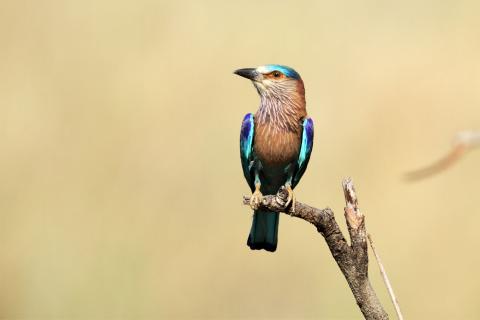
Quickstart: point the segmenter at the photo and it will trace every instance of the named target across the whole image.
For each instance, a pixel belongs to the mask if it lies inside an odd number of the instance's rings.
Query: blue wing
[[[242,167],[244,175],[251,189],[254,190],[254,186],[253,157],[253,149],[254,127],[254,117],[252,113],[249,113],[245,115],[242,123],[240,137],[240,154]]]
[[[306,118],[303,123],[302,143],[300,148],[299,157],[297,161],[292,183],[292,187],[295,187],[298,183],[303,175],[307,167],[313,147],[314,135],[314,131],[313,120],[310,118]]]

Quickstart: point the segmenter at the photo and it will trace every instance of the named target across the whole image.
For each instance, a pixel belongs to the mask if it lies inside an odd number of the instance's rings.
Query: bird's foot
[[[287,207],[291,202],[291,212],[293,213],[295,212],[296,202],[296,198],[294,193],[293,190],[289,184],[286,184],[286,189],[288,193],[287,201],[286,202],[285,207]]]
[[[250,206],[253,210],[257,210],[263,200],[263,196],[261,192],[260,191],[260,184],[256,184],[255,186],[256,188],[252,195],[250,199]]]

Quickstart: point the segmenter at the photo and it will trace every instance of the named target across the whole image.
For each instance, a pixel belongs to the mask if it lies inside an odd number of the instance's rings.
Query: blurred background
[[[332,207],[344,231],[342,177],[353,176],[361,207],[407,319],[480,319],[480,274],[478,190],[480,151],[471,152],[452,168],[433,177],[413,183],[405,182],[403,173],[426,165],[449,150],[456,131],[480,128],[480,3],[476,1],[256,1],[237,3],[222,1],[2,1],[0,7],[0,312],[1,319],[357,319],[362,318],[345,281],[321,237],[312,226],[296,218],[281,216],[278,249],[274,254],[250,251],[246,244],[252,213],[242,202],[242,195],[250,193],[241,171],[238,146],[240,124],[245,113],[255,111],[260,101],[251,83],[232,74],[234,69],[276,62],[294,67],[305,81],[308,111],[316,126],[315,148],[308,169],[296,191],[298,200],[319,207]],[[393,319],[393,309],[372,257],[369,269],[374,286]]]

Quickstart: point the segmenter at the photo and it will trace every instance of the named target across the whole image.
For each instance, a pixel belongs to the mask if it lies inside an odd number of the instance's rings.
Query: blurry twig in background
[[[349,246],[343,235],[335,219],[333,211],[329,208],[322,209],[318,209],[296,201],[295,213],[291,211],[291,207],[286,206],[288,194],[285,188],[281,188],[276,195],[272,195],[264,196],[261,207],[270,211],[277,212],[284,212],[292,216],[300,218],[313,224],[325,239],[333,257],[337,263],[348,283],[359,307],[365,319],[388,319],[388,315],[382,306],[368,278],[368,253],[367,236],[365,226],[364,216],[358,208],[358,202],[352,180],[349,177],[342,182],[346,203],[344,211],[351,242]],[[248,205],[250,198],[249,196],[244,196],[244,204]]]
[[[403,320],[404,319],[400,309],[400,307],[395,295],[392,287],[381,260],[379,255],[376,251],[372,238],[370,234],[367,235],[371,247],[375,257],[380,269],[381,274],[386,286],[393,304],[395,308],[396,313],[399,320]]]
[[[428,177],[445,170],[450,167],[456,162],[469,150],[480,146],[480,132],[465,131],[457,133],[456,137],[454,141],[452,150],[446,155],[442,158],[436,162],[424,168],[407,173],[406,178],[412,181],[417,180]]]

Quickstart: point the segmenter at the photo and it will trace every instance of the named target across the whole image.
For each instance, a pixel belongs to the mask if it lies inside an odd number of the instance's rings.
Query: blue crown
[[[287,77],[297,79],[301,79],[300,75],[293,69],[287,66],[280,65],[276,64],[270,64],[264,66],[269,72],[278,71],[279,71],[286,75]]]

